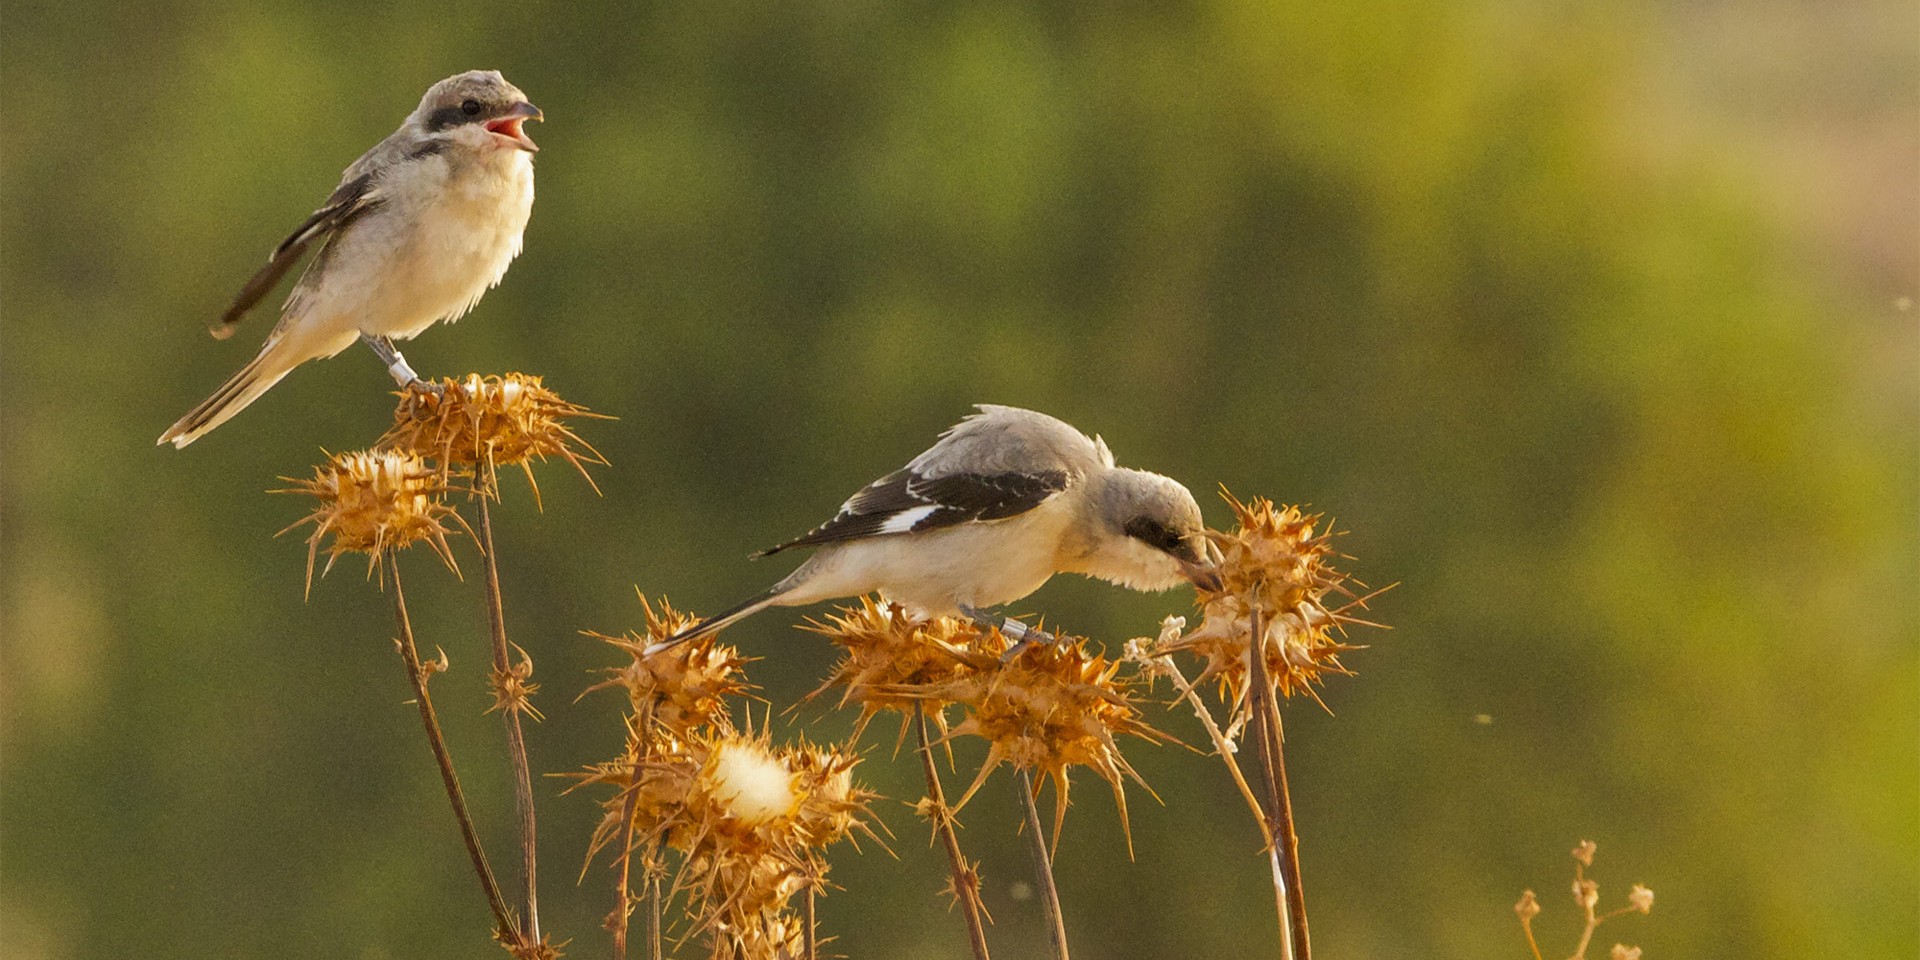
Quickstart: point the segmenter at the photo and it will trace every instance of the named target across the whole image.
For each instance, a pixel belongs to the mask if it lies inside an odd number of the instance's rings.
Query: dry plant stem
[[[1532,953],[1534,960],[1543,960],[1541,952],[1531,927],[1531,918],[1522,917],[1521,922],[1527,941]]]
[[[815,887],[810,883],[807,888],[804,903],[804,954],[805,960],[817,960],[816,918],[815,909]]]
[[[1602,918],[1596,917],[1594,905],[1583,900],[1582,904],[1585,920],[1583,931],[1574,951],[1570,956],[1570,960],[1584,960],[1594,932]],[[1585,880],[1584,874],[1585,864],[1576,863],[1576,882],[1581,882]]]
[[[1033,781],[1029,770],[1022,768],[1014,779],[1019,798],[1024,810],[1032,855],[1035,863],[1037,882],[1049,924],[1055,957],[1059,960],[1070,960],[1064,921],[1053,873],[1051,860],[1034,797]]]
[[[1249,598],[1250,618],[1250,708],[1253,714],[1254,738],[1268,792],[1268,831],[1273,840],[1270,848],[1277,861],[1276,879],[1284,888],[1284,908],[1282,919],[1291,960],[1310,960],[1311,955],[1304,896],[1298,858],[1298,839],[1293,820],[1283,754],[1284,735],[1273,686],[1266,670],[1264,634],[1266,624],[1256,598]]]
[[[521,826],[525,892],[527,908],[528,942],[537,943],[541,940],[537,895],[536,844],[536,823],[527,753],[519,710],[509,707],[502,710],[515,777],[515,800]],[[489,504],[494,488],[490,481],[483,489],[479,501],[486,573],[485,580],[487,608],[491,631],[493,665],[497,675],[506,676],[511,670],[491,524]]]
[[[636,748],[623,808],[616,886],[616,901],[614,911],[610,917],[614,960],[625,960],[627,949],[628,918],[630,913],[629,889],[634,823],[639,791],[639,779],[644,747],[644,741]],[[654,928],[654,958],[658,957],[657,923]]]
[[[927,783],[928,796],[934,806],[935,829],[943,841],[951,869],[954,888],[968,926],[971,949],[976,960],[990,960],[983,927],[978,876],[967,867],[959,845],[931,749],[927,718],[923,711],[915,711],[919,750]]]
[[[647,883],[649,910],[649,960],[662,960],[663,955],[662,940],[662,911],[660,881],[649,866]]]
[[[1234,748],[1220,729],[1200,698],[1171,657],[1161,657],[1159,665],[1168,671],[1180,689],[1180,693],[1193,709],[1209,736],[1261,830],[1263,842],[1272,843],[1263,807],[1245,778],[1235,758]]]
[[[396,617],[400,634],[399,648],[431,748],[439,767],[444,786],[475,870],[486,894],[496,922],[498,937],[506,944],[520,943],[520,935],[478,838],[428,693],[425,673],[420,664],[405,602],[396,552],[388,551],[387,565],[393,579]]]

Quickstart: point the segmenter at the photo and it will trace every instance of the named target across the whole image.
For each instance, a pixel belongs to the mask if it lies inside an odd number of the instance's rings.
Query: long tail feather
[[[208,398],[193,408],[159,437],[156,443],[172,443],[177,449],[184,447],[237,414],[273,386],[305,358],[289,356],[289,344],[283,340],[273,340],[266,344],[258,355]]]
[[[771,605],[782,595],[777,588],[768,591],[684,630],[678,634],[648,648],[645,653],[650,654],[714,633]]]

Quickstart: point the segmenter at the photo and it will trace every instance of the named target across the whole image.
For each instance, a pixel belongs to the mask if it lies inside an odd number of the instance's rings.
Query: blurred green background
[[[613,460],[596,497],[562,467],[546,468],[544,514],[515,486],[497,519],[511,634],[537,661],[548,719],[529,735],[541,771],[568,771],[618,750],[618,697],[571,698],[617,658],[576,631],[639,625],[635,587],[711,612],[788,569],[744,555],[806,528],[982,400],[1033,406],[1105,436],[1124,461],[1182,478],[1224,525],[1216,484],[1333,513],[1362,580],[1402,584],[1374,607],[1385,623],[1317,707],[1289,707],[1290,755],[1316,945],[1324,958],[1524,956],[1510,905],[1525,886],[1542,891],[1549,950],[1572,945],[1569,847],[1592,837],[1607,900],[1644,881],[1658,908],[1601,930],[1656,957],[1910,957],[1920,954],[1920,390],[1919,12],[1911,4],[1394,2],[501,4],[7,3],[0,14],[4,415],[4,647],[0,649],[0,941],[11,958],[497,956],[392,651],[389,601],[349,562],[302,599],[301,502],[264,493],[321,456],[373,441],[391,409],[385,372],[361,349],[300,370],[236,420],[182,453],[151,440],[252,354],[272,311],[223,344],[202,331],[264,255],[442,75],[497,66],[547,112],[526,254],[471,316],[406,348],[423,373],[524,370],[616,420],[581,431]],[[1252,826],[1216,763],[1175,748],[1124,745],[1164,806],[1133,790],[1134,863],[1099,781],[1082,776],[1058,863],[1074,946],[1088,958],[1271,955],[1271,896]],[[911,814],[917,769],[888,755],[884,722],[860,776],[881,790],[897,853],[840,851],[822,921],[847,957],[963,958],[961,923],[939,894],[944,867]],[[465,582],[410,556],[409,591],[422,642],[452,657],[437,698],[491,848],[508,876],[510,788],[483,686],[484,623],[470,545]],[[1044,955],[1004,772],[966,813],[963,841],[984,859],[996,957]],[[604,874],[572,886],[596,809],[542,781],[546,924],[584,957],[603,953]],[[1016,607],[1110,642],[1145,633],[1188,601],[1064,579]],[[732,632],[773,704],[787,705],[821,674],[828,647],[771,612]],[[799,728],[833,737],[849,718],[807,707]],[[1154,712],[1169,731],[1200,741],[1189,716]]]

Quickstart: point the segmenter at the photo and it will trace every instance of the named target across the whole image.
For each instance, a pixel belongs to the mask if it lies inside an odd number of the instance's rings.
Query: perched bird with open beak
[[[412,338],[438,321],[458,319],[501,279],[521,246],[534,195],[531,155],[538,148],[522,129],[525,121],[542,119],[541,111],[497,71],[469,71],[435,83],[400,127],[348,167],[332,196],[277,247],[210,330],[216,338],[228,338],[243,315],[268,294],[311,247],[317,251],[285,302],[280,319],[255,358],[214,393],[169,428],[157,441],[184,447],[244,409],[299,364],[341,353],[357,339],[368,343],[403,388],[419,380],[391,340]]]
[[[1030,631],[1018,623],[985,614],[984,609],[1024,598],[1059,572],[1078,573],[1142,591],[1165,590],[1185,580],[1217,590],[1221,581],[1210,556],[1200,509],[1187,488],[1164,475],[1117,466],[1106,444],[1051,416],[1011,406],[981,405],[921,455],[854,494],[831,519],[803,535],[762,552],[758,557],[805,545],[819,549],[798,568],[763,593],[654,647],[660,649],[716,631],[769,606],[794,606],[877,591],[918,617],[961,615],[1004,630],[1019,640]]]

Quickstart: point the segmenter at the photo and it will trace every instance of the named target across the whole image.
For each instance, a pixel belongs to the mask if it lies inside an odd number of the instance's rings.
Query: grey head
[[[510,145],[529,152],[539,149],[521,128],[525,120],[543,120],[542,112],[528,101],[526,95],[495,70],[472,70],[441,80],[428,89],[409,121],[428,136],[472,136],[477,141],[498,136],[502,146]]]
[[[1204,521],[1199,506],[1188,489],[1168,476],[1121,467],[1104,476],[1096,495],[1100,517],[1108,532],[1087,573],[1136,589],[1163,590],[1185,580],[1207,589],[1219,589],[1220,576],[1208,554]]]

